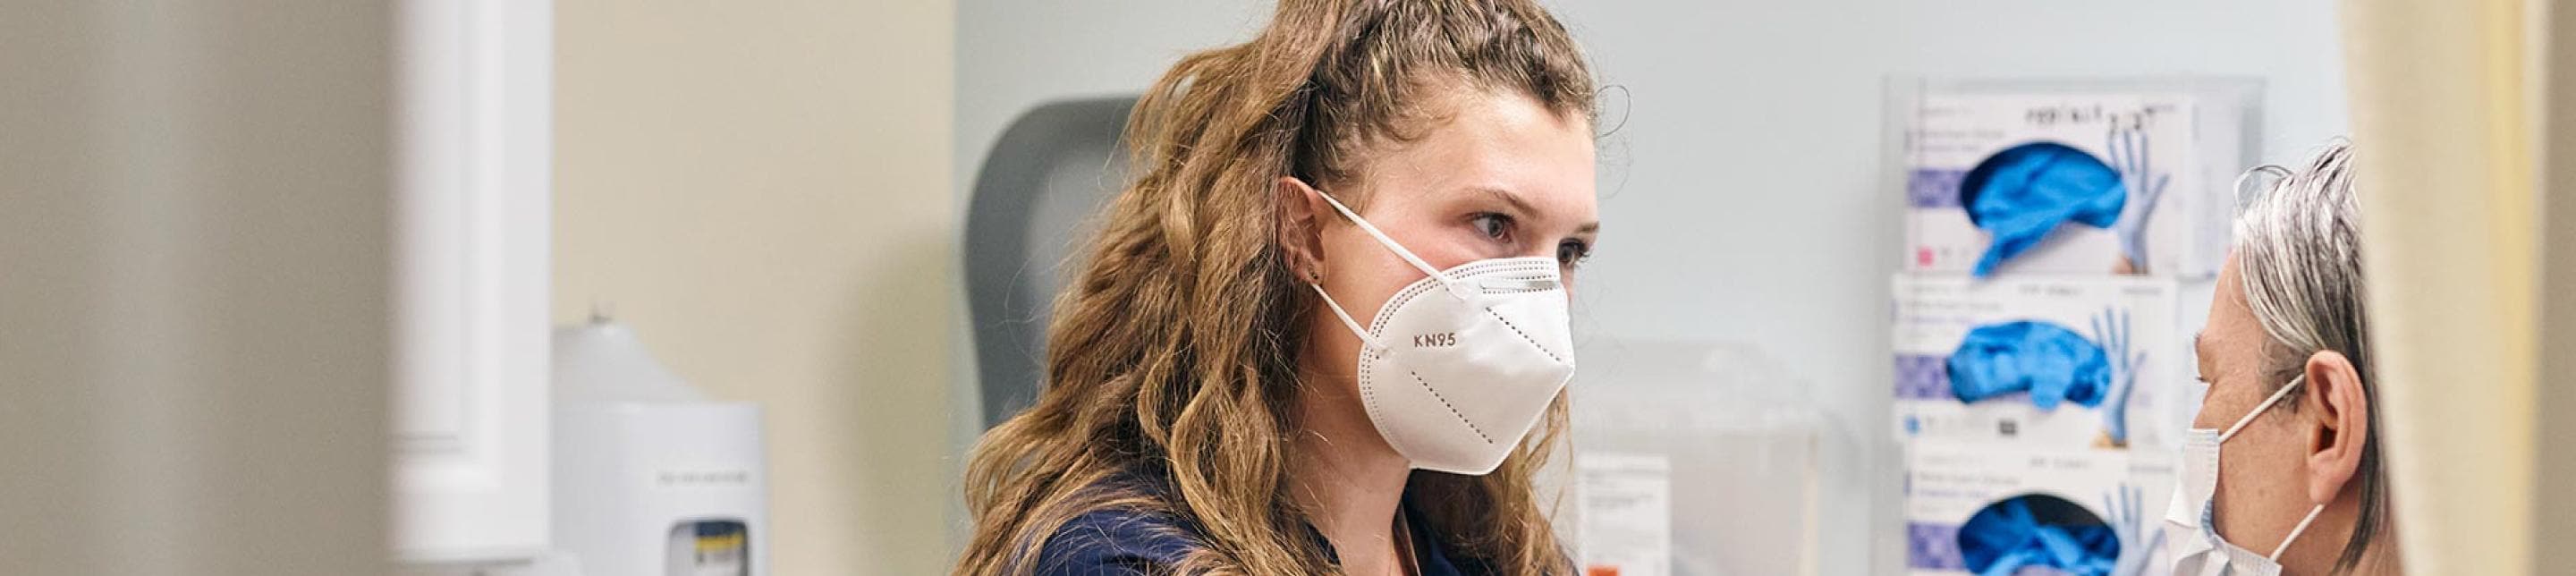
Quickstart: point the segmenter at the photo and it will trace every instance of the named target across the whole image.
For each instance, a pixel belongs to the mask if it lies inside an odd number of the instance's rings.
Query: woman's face
[[[1323,191],[1345,201],[1366,198],[1359,215],[1435,268],[1444,269],[1475,260],[1542,255],[1559,261],[1570,293],[1574,269],[1591,249],[1598,227],[1594,177],[1595,149],[1588,119],[1554,113],[1524,95],[1479,93],[1455,97],[1448,116],[1414,140],[1389,143],[1369,153],[1354,182]],[[1426,276],[1329,207],[1316,203],[1310,216],[1316,227],[1320,284],[1359,321],[1366,324],[1390,296]],[[1317,313],[1306,327],[1311,354],[1307,370],[1348,378],[1360,353],[1360,341],[1328,313]]]
[[[2306,396],[2295,390],[2221,445],[2216,496],[2216,529],[2228,542],[2262,553],[2274,549],[2314,504],[2308,486],[2311,425],[2297,415]],[[2288,382],[2265,372],[2263,352],[2269,339],[2248,306],[2233,256],[2223,266],[2205,328],[2195,340],[2199,379],[2210,386],[2192,427],[2227,430]],[[2320,540],[2319,534],[2337,531],[2312,529],[2300,541]]]

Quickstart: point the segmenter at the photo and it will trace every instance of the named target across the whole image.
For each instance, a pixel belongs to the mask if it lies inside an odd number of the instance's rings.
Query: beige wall
[[[760,401],[768,409],[775,575],[940,573],[947,562],[946,515],[956,492],[946,459],[957,217],[950,178],[953,10],[950,1],[770,0],[743,2],[649,2],[558,0],[555,318],[571,322],[597,303],[633,326],[664,362],[718,398]]]

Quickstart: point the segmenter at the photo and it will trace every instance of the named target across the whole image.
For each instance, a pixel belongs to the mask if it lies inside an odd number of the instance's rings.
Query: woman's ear
[[[1273,183],[1277,207],[1277,243],[1290,271],[1301,280],[1311,282],[1319,280],[1324,272],[1320,217],[1329,207],[1323,205],[1319,192],[1304,182],[1294,177],[1282,176]]]
[[[2308,491],[2312,502],[2319,504],[2333,502],[2356,475],[2371,434],[2370,401],[2358,371],[2349,359],[2338,352],[2329,350],[2313,353],[2304,366],[2307,389],[2303,395],[2306,420],[2313,425],[2308,455]]]

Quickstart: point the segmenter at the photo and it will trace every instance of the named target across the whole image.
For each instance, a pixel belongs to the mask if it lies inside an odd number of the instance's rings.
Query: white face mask
[[[1387,442],[1415,468],[1478,476],[1493,471],[1523,440],[1574,372],[1567,296],[1560,279],[1558,263],[1544,256],[1477,260],[1443,271],[1436,270],[1332,197],[1323,195],[1328,204],[1427,276],[1392,295],[1364,329],[1321,286],[1310,283],[1334,313],[1363,343],[1355,375],[1367,414]]]
[[[2285,398],[2304,381],[2303,374],[2281,388],[2226,430],[2195,428],[2188,431],[2183,449],[2182,474],[2166,518],[2167,540],[2175,544],[2173,574],[2177,576],[2201,576],[2238,575],[2275,576],[2282,571],[2277,559],[2317,517],[2324,505],[2315,506],[2268,555],[2260,555],[2226,541],[2214,529],[2215,496],[2221,444]]]

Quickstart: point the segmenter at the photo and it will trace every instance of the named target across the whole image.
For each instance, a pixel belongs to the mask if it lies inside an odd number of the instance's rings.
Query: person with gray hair
[[[2232,251],[2220,275],[2205,329],[2194,339],[2199,379],[2208,390],[2186,438],[2181,480],[2166,525],[2177,574],[2398,574],[2387,474],[2377,435],[2375,377],[2368,341],[2358,211],[2353,188],[2351,143],[2336,139],[2299,171],[2269,165],[2248,173],[2277,175],[2279,180],[2241,203]]]

